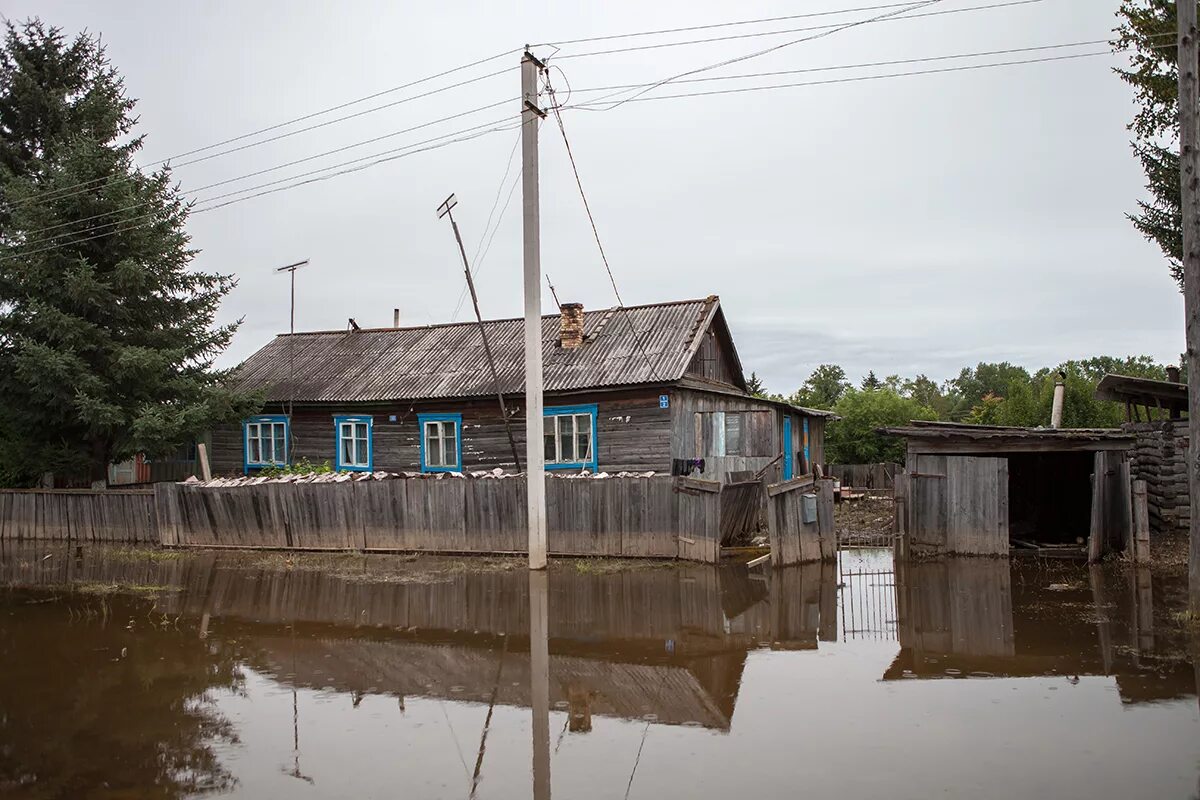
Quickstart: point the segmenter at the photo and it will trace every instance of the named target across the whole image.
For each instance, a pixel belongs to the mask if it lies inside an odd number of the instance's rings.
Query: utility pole
[[[463,262],[466,279],[478,324],[487,362],[489,366],[500,408],[516,471],[520,471],[520,461],[495,363],[481,314],[471,271],[459,229],[451,211],[458,204],[455,195],[451,194],[437,210],[438,217],[448,216],[454,232]]]
[[[523,271],[525,326],[525,366],[528,523],[529,569],[544,570],[547,565],[547,542],[543,426],[543,370],[541,316],[541,288],[538,153],[538,133],[540,121],[545,115],[538,105],[538,77],[545,65],[526,50],[521,61],[523,240]]]
[[[1198,81],[1198,40],[1196,0],[1180,0],[1177,5],[1180,165],[1186,347],[1188,379],[1189,443],[1187,468],[1190,500],[1190,538],[1189,581],[1192,612],[1200,611],[1200,135],[1198,115],[1200,111],[1200,85]]]
[[[295,386],[294,354],[295,348],[294,336],[295,330],[295,274],[297,270],[309,264],[309,259],[276,268],[276,273],[290,272],[290,316],[288,350],[289,374],[289,396],[287,410],[288,423],[286,428],[290,437],[287,443],[287,460],[290,464],[291,457],[294,450],[294,438],[292,420]]]

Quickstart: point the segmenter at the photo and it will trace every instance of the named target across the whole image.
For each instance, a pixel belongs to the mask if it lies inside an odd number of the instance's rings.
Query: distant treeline
[[[1115,357],[1103,356],[1074,360],[1030,373],[1026,368],[1006,362],[980,364],[962,369],[957,377],[938,383],[923,374],[910,379],[893,374],[880,380],[872,370],[857,387],[850,382],[841,366],[826,363],[816,368],[800,388],[790,395],[771,394],[752,373],[750,389],[760,396],[771,397],[806,407],[835,411],[842,419],[828,427],[825,450],[829,463],[868,463],[904,460],[903,443],[874,433],[878,427],[903,424],[914,419],[952,421],[991,425],[1040,426],[1049,425],[1054,385],[1059,373],[1065,374],[1064,427],[1117,427],[1124,421],[1124,406],[1095,399],[1096,385],[1105,374],[1111,373],[1166,380],[1166,367],[1148,356]]]

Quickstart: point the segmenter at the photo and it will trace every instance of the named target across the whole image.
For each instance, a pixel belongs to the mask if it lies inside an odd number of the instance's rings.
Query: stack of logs
[[[1132,478],[1146,481],[1151,528],[1155,533],[1168,532],[1188,532],[1190,516],[1190,503],[1187,470],[1188,438],[1188,422],[1176,420],[1136,423],[1127,423],[1121,428],[1136,435],[1135,446],[1130,452]]]

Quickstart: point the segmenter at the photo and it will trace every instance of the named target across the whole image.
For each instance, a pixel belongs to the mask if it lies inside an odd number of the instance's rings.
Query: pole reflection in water
[[[548,576],[546,570],[529,570],[530,619],[530,670],[532,718],[533,784],[535,800],[549,800],[551,793],[550,773],[549,672],[548,627]]]

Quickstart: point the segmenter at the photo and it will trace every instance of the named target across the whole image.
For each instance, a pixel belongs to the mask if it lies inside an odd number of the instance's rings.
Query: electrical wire
[[[671,82],[677,84],[684,84],[747,79],[843,70],[922,63],[1042,51],[1104,44],[1108,44],[1108,40],[1100,39],[1057,44],[933,56],[838,65],[833,65],[732,75],[684,79]],[[581,93],[642,88],[654,84],[626,84],[583,88],[576,90]],[[564,107],[570,108],[569,97],[564,103]],[[1112,50],[1106,52],[1124,52],[1124,50]],[[1159,35],[1176,36],[1172,33]]]
[[[832,23],[829,24],[723,36],[625,47],[565,54],[553,57],[557,61],[648,50],[704,44],[812,31],[843,28],[847,23]],[[1008,0],[983,5],[914,14],[896,17],[905,20],[1034,4],[1045,0]],[[891,19],[888,14],[880,17],[863,20],[852,24],[862,24],[869,21]],[[906,4],[911,11],[917,9],[928,3],[914,2]],[[906,13],[902,10],[898,14]]]
[[[289,190],[305,185],[331,179],[343,175],[364,170],[422,152],[438,149],[456,143],[480,137],[489,133],[512,129],[515,125],[494,128],[414,150],[409,150],[359,166],[341,170],[280,187],[237,198],[215,205],[197,209],[189,209],[189,215],[200,214],[266,195]],[[120,227],[87,237],[28,251],[21,251],[5,256],[0,256],[0,262],[26,257],[75,245],[107,236],[130,231],[158,223],[160,215],[156,212],[136,219],[155,217],[149,221],[133,224],[128,224],[131,220],[123,221]]]
[[[841,78],[816,81],[800,82],[683,93],[645,97],[641,95],[622,102],[639,102],[696,97],[702,97],[811,86],[859,82],[891,78],[937,74],[1039,63],[1071,60],[1092,57],[1114,55],[1112,50],[1059,56],[932,69]],[[610,104],[602,108],[593,107],[589,104],[575,104],[562,110],[606,111],[616,107]]]
[[[915,9],[931,7],[944,0],[926,0],[920,3],[869,18],[846,23],[818,33],[772,46],[765,49],[735,57],[687,71],[662,79],[613,104],[609,110],[616,108],[661,86],[679,79],[760,57],[802,43],[824,38],[853,28],[897,18]],[[1042,0],[1015,0],[1019,3],[1040,2]],[[622,94],[618,93],[601,98],[598,102]]]
[[[305,163],[429,127],[516,101],[521,98],[514,97],[396,131],[312,155],[209,184],[190,190],[185,194],[192,194],[238,182],[289,167]],[[150,201],[146,201],[112,211],[99,214],[72,222],[60,223],[30,232],[30,235],[42,233],[65,226],[135,209]],[[64,195],[58,199],[66,199],[76,195]],[[74,194],[86,193],[86,189]]]
[[[521,52],[520,48],[506,50],[499,53],[428,76],[297,117],[205,146],[173,155],[146,165],[142,168],[148,168],[166,164],[172,160],[197,154],[311,119],[408,88],[496,60],[505,56]],[[63,191],[102,183],[107,178],[98,178],[56,190]],[[496,72],[474,80],[481,80],[501,73]],[[36,201],[55,199],[52,197],[38,197]],[[474,81],[468,81],[446,88],[453,88]],[[385,108],[399,103],[394,103],[379,108]]]
[[[568,45],[610,40],[706,30],[800,19],[888,9],[912,5],[912,0],[907,2],[868,6],[853,8],[764,18],[752,19],[675,28],[644,31],[598,36],[534,44],[529,47],[559,47]]]
[[[489,236],[487,224],[485,226],[484,233],[480,240],[482,246],[486,237],[486,243],[480,255],[478,246],[476,256],[472,261],[472,277],[476,277],[481,272],[494,239],[501,225],[521,177],[521,173],[519,171],[513,178],[507,196]],[[465,284],[461,291],[450,319],[454,323],[463,306],[468,292],[468,288]],[[499,187],[497,198],[503,190],[503,181]],[[539,129],[542,121],[538,119]],[[518,134],[518,145],[520,141],[520,134]],[[512,157],[510,153],[510,166],[512,162]]]
[[[555,91],[550,84],[547,74],[547,91],[553,104],[552,108],[572,169],[576,184],[604,266],[613,289],[615,297],[641,354],[650,370],[650,376],[656,380],[662,380],[648,355],[621,296],[599,234],[581,179],[560,112],[555,101]]]

